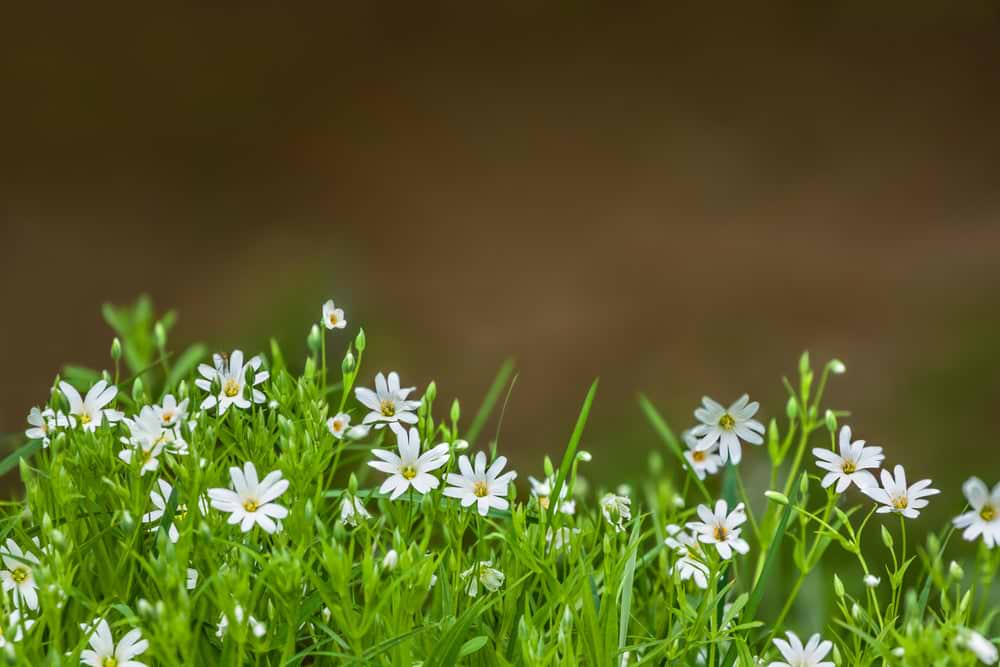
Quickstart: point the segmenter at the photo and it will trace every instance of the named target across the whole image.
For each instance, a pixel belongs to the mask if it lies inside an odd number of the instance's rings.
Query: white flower
[[[682,434],[683,439],[689,450],[683,453],[699,480],[704,480],[707,474],[715,474],[723,464],[722,458],[716,451],[718,443],[713,444],[707,449],[699,449],[698,440],[689,429]]]
[[[123,636],[116,646],[109,626],[106,620],[101,619],[89,637],[90,649],[84,650],[81,654],[81,664],[88,665],[92,667],[146,667],[147,664],[131,659],[145,652],[148,648],[148,641],[141,638],[141,630],[133,629]]]
[[[698,587],[704,590],[708,588],[708,580],[709,568],[705,561],[705,557],[696,535],[686,532],[679,526],[672,524],[667,526],[668,536],[665,541],[666,545],[675,551],[680,557],[674,564],[674,568],[683,582],[691,578]]]
[[[64,415],[61,411],[56,413],[50,407],[42,411],[33,406],[27,417],[29,428],[25,430],[26,437],[32,440],[41,440],[44,448],[50,445],[50,434],[55,430],[61,428],[76,428],[76,417]]]
[[[85,397],[81,398],[80,393],[71,385],[65,381],[60,382],[59,387],[69,403],[69,414],[77,419],[85,431],[93,432],[100,426],[105,419],[109,422],[118,422],[123,416],[121,412],[104,407],[114,399],[118,391],[117,386],[109,385],[105,380],[101,380],[90,388]]]
[[[925,497],[940,493],[938,489],[929,488],[932,480],[926,479],[919,481],[908,488],[904,468],[900,465],[896,465],[894,469],[895,477],[886,470],[880,470],[882,486],[863,487],[862,491],[877,502],[883,504],[877,509],[878,513],[896,512],[908,518],[916,518],[919,514],[919,510],[927,506],[928,502]]]
[[[196,587],[199,575],[198,571],[194,568],[188,567],[186,570],[186,586],[187,590],[192,590]]]
[[[266,634],[266,626],[261,622],[257,620],[254,616],[250,615],[247,619],[247,624],[255,636],[259,638]],[[230,621],[225,612],[222,612],[217,627],[216,635],[220,640],[227,634]],[[234,607],[233,612],[233,620],[238,625],[242,625],[245,616],[242,606],[237,603]]]
[[[127,418],[123,420],[130,432],[130,438],[122,437],[121,441],[128,446],[119,452],[118,456],[125,463],[131,465],[133,457],[137,456],[140,463],[140,475],[157,470],[159,466],[158,456],[162,453],[164,446],[164,440],[158,418],[147,408],[145,410],[146,420],[140,419],[133,420]]]
[[[164,426],[162,416],[157,414],[155,406],[144,406],[136,417],[122,419],[129,432],[129,437],[122,437],[121,441],[134,449],[142,449],[148,451],[161,448],[178,455],[188,455],[188,445],[182,436],[180,423],[175,422],[169,426]]]
[[[881,579],[873,574],[868,574],[864,576],[863,581],[866,586],[870,588],[876,588],[880,583]]]
[[[289,482],[283,479],[281,471],[277,470],[271,472],[258,482],[257,472],[253,463],[247,461],[242,471],[237,467],[230,467],[230,474],[234,490],[223,488],[213,488],[208,491],[212,506],[221,511],[230,513],[228,524],[240,523],[242,532],[247,532],[256,524],[269,533],[275,533],[281,527],[273,520],[287,517],[288,511],[285,507],[272,502],[288,490]]]
[[[984,543],[991,549],[1000,544],[1000,483],[996,484],[991,492],[985,484],[978,478],[972,477],[963,484],[963,492],[972,510],[957,517],[952,521],[957,528],[964,528],[963,538],[970,541],[974,540],[981,535]]]
[[[958,645],[968,649],[983,663],[989,665],[996,664],[1000,658],[1000,652],[998,652],[997,646],[977,632],[968,629],[962,628],[959,632],[957,640]]]
[[[336,308],[333,300],[328,300],[323,305],[322,311],[324,324],[327,329],[342,329],[346,327],[347,323],[342,309]]]
[[[141,521],[145,523],[157,522],[157,524],[150,528],[150,532],[155,532],[159,527],[158,523],[167,507],[167,503],[173,491],[173,487],[167,482],[161,478],[156,481],[159,491],[155,488],[150,491],[149,496],[154,509],[142,516]],[[183,521],[186,516],[188,509],[187,504],[177,503],[174,516],[176,520]],[[168,536],[172,543],[177,543],[180,535],[176,526],[172,521],[168,530]],[[203,496],[199,501],[199,508],[203,516],[208,513],[209,506]]]
[[[460,456],[458,463],[460,474],[448,473],[447,483],[452,486],[445,488],[443,495],[458,499],[464,508],[476,503],[479,515],[486,516],[491,506],[502,511],[508,509],[509,504],[506,498],[510,482],[516,478],[516,472],[512,471],[500,474],[507,461],[506,457],[500,456],[487,468],[486,453],[478,452],[475,458],[475,467],[471,464],[469,458],[465,455]]]
[[[391,493],[390,499],[395,500],[411,487],[419,493],[424,494],[439,485],[439,479],[429,473],[447,464],[449,449],[447,444],[440,444],[424,453],[420,453],[421,442],[419,432],[415,427],[411,427],[408,432],[402,427],[394,423],[390,424],[397,438],[399,455],[386,450],[373,449],[372,454],[381,460],[369,461],[369,465],[375,469],[390,475],[381,485],[379,492],[383,494]]]
[[[787,662],[771,662],[769,667],[834,667],[834,662],[822,660],[829,653],[833,645],[831,641],[827,640],[823,641],[818,633],[813,635],[804,647],[800,640],[794,632],[787,631],[788,642],[778,637],[772,640]]]
[[[491,559],[485,561],[481,561],[460,574],[461,578],[469,580],[466,586],[466,591],[470,596],[474,597],[478,595],[480,585],[489,592],[494,592],[503,586],[505,580],[505,576],[500,570],[493,568]]]
[[[343,438],[350,424],[350,416],[346,413],[340,413],[327,420],[327,425],[328,429],[333,436],[338,439]]]
[[[688,522],[687,527],[696,533],[701,542],[707,544],[714,544],[720,556],[724,559],[731,559],[733,550],[741,554],[746,554],[749,550],[749,544],[739,536],[742,529],[738,527],[746,521],[746,517],[743,503],[738,504],[729,514],[726,500],[717,500],[714,512],[707,506],[702,504],[697,507],[697,512],[701,522]]]
[[[249,408],[251,403],[247,396],[247,386],[246,377],[249,371],[254,371],[252,385],[249,390],[253,403],[260,404],[265,402],[266,398],[263,392],[254,388],[269,378],[269,371],[259,371],[263,361],[259,355],[252,357],[245,365],[243,352],[235,349],[228,359],[218,353],[213,355],[213,366],[200,363],[198,370],[202,377],[195,380],[195,385],[205,391],[211,391],[213,382],[218,381],[220,387],[218,396],[212,395],[205,398],[200,407],[203,411],[218,405],[218,415],[224,414],[231,404],[243,410]]]
[[[29,630],[36,622],[32,619],[22,619],[20,610],[14,609],[9,614],[6,621],[0,629],[0,648],[5,648],[10,642],[20,642],[23,638],[24,632]],[[14,632],[12,638],[5,634],[6,629],[13,626]]]
[[[362,387],[356,388],[355,393],[358,400],[371,411],[363,418],[363,424],[373,424],[375,428],[383,428],[387,423],[398,422],[409,424],[417,424],[418,418],[414,411],[420,406],[420,401],[407,400],[407,397],[416,387],[400,388],[399,375],[395,372],[389,372],[388,379],[380,372],[376,376],[375,381],[376,391]]]
[[[345,436],[349,439],[354,440],[359,440],[368,436],[371,428],[369,425],[356,425],[347,429]]]
[[[356,527],[358,524],[358,520],[365,521],[372,516],[365,508],[361,500],[358,498],[349,494],[345,494],[341,504],[341,521],[349,526]]]
[[[750,444],[759,445],[763,443],[764,426],[752,418],[757,412],[760,405],[756,402],[749,402],[749,396],[745,394],[726,409],[708,397],[703,397],[703,406],[695,410],[694,415],[701,423],[690,430],[692,434],[699,438],[698,448],[706,451],[719,442],[721,462],[725,464],[730,459],[734,465],[741,461],[741,439]]]
[[[250,616],[248,622],[248,623],[251,628],[251,630],[255,637],[260,638],[264,637],[266,633],[266,626],[263,622],[259,621],[252,616]]]
[[[624,531],[623,524],[631,519],[630,498],[626,496],[608,493],[603,496],[600,502],[600,506],[602,514],[607,522],[618,532]]]
[[[865,440],[851,441],[851,428],[846,425],[841,428],[839,435],[839,446],[840,454],[823,448],[813,448],[813,453],[817,458],[817,466],[828,471],[820,484],[826,489],[836,482],[836,493],[842,493],[853,483],[860,489],[879,484],[873,474],[865,469],[878,469],[884,458],[881,447],[871,446],[865,447]]]
[[[537,500],[540,508],[544,510],[548,510],[550,503],[550,497],[556,481],[554,476],[548,477],[541,481],[533,477],[529,476],[529,480],[531,487],[531,493]],[[575,512],[575,501],[566,499],[569,494],[569,487],[565,480],[560,491],[560,501],[558,507],[559,512],[572,516]]]
[[[183,420],[187,413],[187,407],[190,400],[186,398],[178,404],[174,395],[169,394],[164,396],[162,406],[158,405],[151,406],[151,408],[163,428],[169,428],[180,424]]]
[[[383,568],[391,571],[395,569],[398,564],[399,558],[398,552],[394,549],[390,549],[384,556],[381,564]]]
[[[563,526],[556,530],[549,528],[546,534],[546,543],[552,546],[553,550],[558,552],[564,549],[568,551],[572,549],[572,543],[573,537],[582,531],[578,528],[571,528],[568,526]]]
[[[38,610],[37,584],[34,579],[33,572],[33,567],[39,564],[38,558],[32,553],[23,551],[13,539],[7,538],[4,549],[0,551],[0,555],[6,568],[0,572],[0,579],[3,591],[13,591],[14,606],[20,606],[22,600],[30,610]],[[31,540],[37,548],[39,544],[37,536]]]

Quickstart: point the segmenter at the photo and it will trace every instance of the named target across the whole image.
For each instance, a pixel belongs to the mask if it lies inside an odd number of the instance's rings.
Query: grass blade
[[[692,479],[708,503],[712,504],[713,500],[707,489],[683,454],[680,443],[665,421],[647,397],[643,394],[639,394],[638,399],[640,407],[654,429],[664,442],[669,450],[674,454],[684,468],[688,470]]]
[[[475,443],[498,400],[514,369],[514,361],[508,357],[501,366],[485,396],[469,427],[464,434],[466,439],[471,445],[475,445]]]
[[[599,380],[595,379],[588,391],[562,460],[552,492],[551,498],[559,499],[564,485],[575,457],[578,445],[583,433],[597,389]],[[560,504],[559,502],[551,502],[547,512],[550,524]]]

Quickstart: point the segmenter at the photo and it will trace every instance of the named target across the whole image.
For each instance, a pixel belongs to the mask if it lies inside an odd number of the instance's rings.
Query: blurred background
[[[111,333],[99,314],[102,302],[130,303],[143,292],[180,314],[172,345],[201,340],[220,350],[264,351],[271,334],[283,341],[290,359],[303,358],[306,333],[328,297],[345,308],[350,327],[329,337],[334,357],[362,324],[369,336],[365,383],[379,370],[399,370],[406,386],[437,381],[441,397],[460,396],[470,417],[504,358],[514,356],[520,374],[499,437],[523,477],[541,474],[541,456],[561,454],[591,378],[601,376],[599,395],[582,446],[596,455],[585,474],[607,486],[645,474],[647,451],[661,447],[636,406],[636,392],[647,392],[679,432],[704,393],[728,403],[745,391],[761,402],[764,419],[785,412],[781,375],[794,376],[798,354],[808,348],[818,365],[836,355],[849,369],[828,387],[831,405],[851,410],[856,435],[886,447],[890,460],[946,490],[930,511],[940,521],[961,509],[960,483],[969,473],[1000,479],[1000,451],[992,435],[1000,425],[1000,122],[1000,12],[993,3],[803,3],[730,11],[680,3],[640,3],[625,9],[586,2],[455,6],[169,8],[61,6],[55,16],[25,6],[0,29],[2,91],[0,326],[0,432],[17,433],[63,363],[108,368]]]

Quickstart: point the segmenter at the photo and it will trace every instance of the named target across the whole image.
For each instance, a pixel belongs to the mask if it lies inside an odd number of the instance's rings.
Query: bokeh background
[[[203,340],[217,349],[264,351],[272,333],[301,359],[308,329],[327,297],[345,307],[351,327],[329,339],[336,350],[363,324],[370,338],[365,377],[394,368],[420,388],[434,378],[443,397],[460,396],[470,415],[505,357],[515,356],[520,374],[499,437],[523,476],[541,473],[541,455],[561,453],[590,379],[601,376],[599,396],[583,444],[597,458],[585,474],[608,485],[644,474],[648,450],[661,447],[636,408],[636,391],[648,392],[679,431],[704,393],[728,402],[745,391],[763,403],[763,417],[783,414],[782,375],[792,375],[803,348],[819,362],[839,356],[850,370],[828,388],[832,405],[851,410],[856,434],[885,446],[891,458],[946,490],[930,509],[941,520],[961,508],[959,483],[973,471],[993,482],[1000,476],[1000,348],[1000,39],[1000,13],[993,3],[802,3],[738,9],[682,3],[639,3],[625,8],[585,2],[448,5],[176,8],[60,6],[56,15],[23,6],[0,28],[2,261],[0,265],[0,432],[16,434],[64,362],[107,368],[111,333],[99,315],[102,302],[130,303],[142,292],[180,313],[173,344]]]

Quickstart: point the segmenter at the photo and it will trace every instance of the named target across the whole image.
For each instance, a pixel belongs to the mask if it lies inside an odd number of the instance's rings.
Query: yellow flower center
[[[894,499],[893,500],[892,504],[895,509],[900,510],[906,509],[908,505],[908,498],[905,496],[901,496]]]
[[[487,484],[483,481],[476,481],[473,485],[473,489],[474,495],[480,498],[487,496],[489,492]]]
[[[997,510],[993,506],[986,504],[988,505],[984,505],[980,511],[980,516],[984,521],[989,522],[995,519],[997,515]]]
[[[248,499],[243,503],[243,507],[246,512],[252,513],[258,511],[259,505],[256,501],[252,499]]]
[[[331,326],[335,326],[338,323],[338,319],[336,314],[332,312],[329,316],[329,321],[331,325]]]
[[[175,515],[178,521],[183,521],[187,514],[188,510],[186,505],[182,504],[177,506]]]
[[[28,576],[28,572],[25,568],[20,567],[13,569],[11,576],[15,583],[20,584],[26,580]]]
[[[694,461],[700,463],[704,461],[706,457],[706,453],[704,451],[696,450],[692,452],[692,457]]]
[[[548,496],[541,496],[538,498],[539,506],[543,509],[548,509],[550,505],[550,500]]]
[[[727,431],[733,430],[736,424],[735,420],[727,411],[719,420],[718,425]]]
[[[82,425],[86,425],[90,423],[92,419],[89,413],[84,413],[80,415],[80,421]]]
[[[380,406],[380,410],[382,415],[388,417],[394,416],[395,412],[395,406],[393,401],[386,399],[381,401]]]
[[[227,379],[223,386],[223,390],[226,396],[231,397],[235,397],[240,391],[240,383],[235,379],[231,378]]]
[[[101,663],[101,667],[117,667],[119,661],[114,657],[110,656],[104,658]]]
[[[851,461],[844,461],[842,465],[842,471],[846,474],[850,474],[854,473],[857,469],[855,463]]]
[[[161,416],[161,419],[164,424],[170,423],[173,419],[175,415],[172,411],[164,411]]]
[[[413,479],[417,474],[416,469],[412,466],[407,465],[403,467],[401,473],[404,478],[408,480]]]
[[[334,420],[333,423],[333,430],[336,431],[341,431],[343,428],[343,421],[341,420]]]
[[[724,526],[719,525],[714,527],[713,532],[713,536],[716,540],[721,542],[726,540],[728,532]]]

